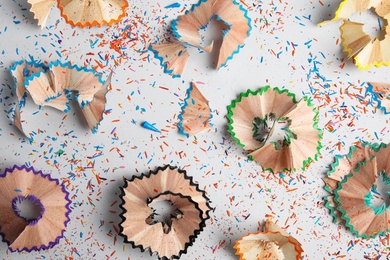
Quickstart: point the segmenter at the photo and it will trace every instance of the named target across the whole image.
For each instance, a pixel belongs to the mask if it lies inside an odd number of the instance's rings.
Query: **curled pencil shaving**
[[[30,94],[35,104],[42,106],[49,106],[60,110],[66,112],[70,109],[69,102],[73,92],[83,113],[87,123],[90,129],[95,132],[102,119],[106,101],[106,94],[111,81],[111,73],[105,82],[102,81],[101,77],[92,70],[70,65],[69,63],[63,64],[59,62],[52,62],[47,67],[43,64],[29,63],[25,61],[16,62],[11,69],[11,73],[14,78],[19,105],[15,108],[15,116],[14,121],[16,126],[28,137],[22,126],[20,111],[24,104],[24,100],[26,91]]]
[[[331,210],[331,214],[334,218],[334,223],[342,223],[344,222],[341,217],[341,213],[337,209],[337,204],[334,200],[334,192],[338,187],[340,182],[349,174],[354,171],[359,164],[369,159],[375,155],[375,151],[368,145],[364,143],[359,142],[352,146],[348,154],[341,156],[336,156],[335,162],[331,165],[331,169],[323,179],[325,185],[325,189],[332,195],[325,196],[326,203],[326,207]]]
[[[125,11],[128,6],[127,0],[107,0],[101,1],[93,0],[95,1],[87,0],[58,0],[58,6],[61,11],[61,15],[65,18],[66,22],[70,24],[74,27],[79,26],[82,28],[87,27],[97,26],[99,27],[104,24],[109,25],[120,21],[120,19],[126,15]]]
[[[6,169],[4,173],[0,175],[0,234],[9,247],[12,252],[16,252],[48,249],[59,243],[59,241],[63,236],[66,227],[69,221],[70,205],[69,194],[57,179],[50,178],[50,175],[44,174],[40,171],[35,171],[32,167],[28,168],[24,166],[15,166],[10,169]],[[17,206],[23,202],[27,202],[34,206],[30,208],[35,212],[29,216]]]
[[[212,17],[216,17],[221,20],[229,28],[224,33],[221,46],[219,50],[219,55],[217,64],[217,68],[222,67],[233,55],[236,52],[244,45],[244,41],[249,35],[251,29],[250,25],[250,21],[245,10],[237,3],[234,1],[209,0],[205,1],[201,1],[198,5],[194,5],[190,11],[187,11],[185,15],[180,16],[174,21],[172,26],[174,34],[178,40],[187,44],[201,48],[202,48],[202,39],[198,29],[206,27]],[[210,50],[214,43],[205,48]]]
[[[251,233],[247,234],[237,241],[234,247],[236,250],[236,255],[238,255],[240,260],[269,259],[279,260],[284,259],[295,259],[297,260],[301,259],[303,251],[301,244],[293,237],[283,230],[273,222],[268,220],[264,225],[264,232]]]
[[[218,59],[216,68],[218,69],[224,66],[244,45],[244,41],[248,37],[251,30],[250,18],[248,17],[247,12],[239,3],[234,0],[200,0],[198,4],[193,5],[192,8],[172,22],[172,30],[175,37],[174,42],[166,44],[154,44],[149,48],[155,53],[155,57],[159,59],[161,64],[164,68],[164,72],[173,75],[173,77],[181,77],[189,57],[186,48],[190,46],[196,47],[210,53],[216,45],[213,40],[208,46],[203,46],[203,40],[198,30],[205,28],[214,17],[218,20],[222,21],[224,26],[223,31],[222,43],[218,52]]]
[[[25,133],[22,126],[21,109],[25,106],[26,98],[26,90],[25,86],[26,78],[30,77],[34,74],[38,73],[41,71],[45,71],[48,69],[42,64],[32,62],[28,62],[23,60],[15,63],[11,70],[10,70],[14,80],[15,86],[15,90],[18,101],[18,103],[15,108],[14,119],[14,125],[23,133]]]
[[[93,1],[89,0],[26,0],[31,6],[30,11],[34,14],[34,18],[38,20],[38,25],[43,29],[46,25],[48,17],[53,6],[58,2],[58,7],[61,11],[61,15],[65,18],[66,22],[70,24],[74,27],[78,26],[82,28],[87,27],[97,26],[99,27],[104,24],[109,25],[120,21],[120,19],[126,15],[125,10],[128,6],[127,0],[106,0],[102,1],[94,0]]]
[[[168,165],[164,167],[159,168],[155,171],[126,181],[122,191],[121,197],[122,201],[121,207],[124,211],[121,213],[122,221],[120,224],[121,235],[125,238],[125,242],[129,243],[134,247],[138,247],[143,251],[148,250],[151,254],[156,252],[160,259],[168,259],[179,258],[193,243],[205,226],[205,222],[209,217],[210,206],[204,191],[199,189],[198,185],[193,183],[192,178],[187,176],[186,172]],[[173,210],[168,217],[166,216],[162,219],[158,219],[159,213],[154,208],[155,204],[160,201],[164,201],[168,202],[173,206]]]
[[[277,88],[271,89],[268,85],[256,91],[249,90],[245,93],[241,93],[239,98],[233,101],[228,107],[228,130],[235,141],[249,151],[249,158],[260,164],[264,170],[269,170],[273,172],[292,171],[300,168],[304,168],[312,161],[318,158],[321,147],[322,131],[317,127],[318,113],[309,100],[304,98],[297,102],[294,95],[286,90],[281,90]],[[276,124],[281,122],[287,124],[284,128],[283,138],[278,140],[270,140]],[[265,130],[265,134],[260,134],[259,131],[261,128]]]
[[[353,13],[357,12],[361,13],[372,8],[374,9],[378,16],[384,19],[387,24],[390,16],[390,10],[388,0],[345,0],[340,5],[333,20],[323,22],[318,25],[322,26],[332,21],[343,20],[343,24],[340,28],[341,32],[342,45],[349,58],[354,57],[355,62],[359,69],[368,69],[374,66],[381,67],[382,65],[389,66],[390,62],[390,36],[389,34],[390,30],[388,26],[383,28],[385,35],[381,41],[377,38],[373,39],[363,30],[364,24],[351,21],[349,19]]]
[[[349,163],[343,163],[342,159],[336,157],[336,162],[332,165],[332,169],[329,176],[337,176],[331,180],[335,181],[332,186],[327,182],[326,189],[332,193],[332,200],[326,199],[331,202],[326,204],[327,208],[330,209],[332,215],[339,217],[352,233],[359,237],[370,238],[386,234],[390,229],[390,211],[385,202],[373,204],[373,193],[376,197],[380,195],[377,190],[377,182],[380,177],[386,185],[390,185],[390,167],[389,163],[390,157],[390,147],[384,143],[376,144],[368,144],[364,143],[361,150],[355,146],[351,147],[350,153],[346,157]],[[337,182],[337,186],[333,185]]]

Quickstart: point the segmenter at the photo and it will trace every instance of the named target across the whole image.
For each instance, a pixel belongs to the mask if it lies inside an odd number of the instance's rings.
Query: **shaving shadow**
[[[343,0],[339,0],[337,1],[326,1],[330,3],[327,3],[327,5],[325,4],[314,9],[312,15],[314,24],[318,24],[324,21],[327,21],[333,19],[335,16],[335,14]]]

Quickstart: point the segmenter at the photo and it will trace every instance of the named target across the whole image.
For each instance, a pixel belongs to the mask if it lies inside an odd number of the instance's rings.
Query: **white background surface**
[[[388,250],[388,240],[384,237],[367,240],[358,239],[343,227],[334,225],[322,199],[325,194],[322,179],[335,155],[346,153],[352,143],[361,140],[373,142],[389,142],[388,117],[370,105],[364,106],[358,98],[364,99],[365,81],[389,82],[389,67],[373,68],[368,71],[359,71],[346,56],[339,43],[339,22],[320,28],[317,23],[332,17],[340,2],[327,0],[301,1],[247,1],[253,30],[244,47],[226,66],[218,71],[213,69],[211,55],[192,51],[190,60],[182,77],[176,80],[164,73],[159,63],[147,49],[149,44],[163,39],[171,21],[191,6],[195,1],[180,1],[182,7],[174,9],[163,8],[175,1],[130,1],[126,17],[117,25],[80,29],[66,24],[57,7],[53,8],[46,28],[40,30],[25,0],[4,1],[0,2],[0,86],[0,145],[1,170],[14,165],[27,164],[68,182],[67,189],[72,200],[71,222],[59,244],[50,250],[30,253],[10,253],[5,242],[0,243],[0,259],[158,259],[125,244],[115,230],[119,222],[119,187],[123,185],[123,177],[129,178],[168,163],[183,168],[206,190],[215,210],[204,231],[181,259],[237,259],[233,246],[236,240],[249,232],[255,232],[268,215],[303,244],[305,259],[361,259],[381,255],[383,260]],[[262,171],[260,166],[247,160],[246,152],[235,143],[227,132],[226,106],[242,92],[249,88],[254,90],[267,84],[288,89],[300,98],[308,94],[320,111],[319,127],[324,129],[322,157],[304,172],[298,172],[283,179]],[[47,108],[34,115],[38,109],[29,98],[25,111],[26,127],[39,133],[31,144],[18,132],[11,119],[16,101],[9,69],[13,62],[29,58],[30,54],[35,60],[52,61],[58,59],[88,66],[97,66],[97,60],[105,66],[97,69],[106,75],[113,69],[112,89],[107,96],[107,112],[96,134],[90,133],[76,105],[66,114]],[[181,104],[191,81],[198,82],[198,87],[209,100],[213,113],[213,131],[205,132],[189,138],[179,135],[176,125]],[[124,38],[123,55],[110,48],[109,42],[122,34],[126,26],[131,26],[131,39]],[[139,127],[144,120],[155,124],[163,130],[162,135]],[[367,28],[377,27],[377,19],[370,17],[371,24]],[[94,173],[106,179],[99,186]],[[54,153],[61,149],[65,152],[60,157]],[[335,131],[328,131],[330,123]],[[105,55],[112,58],[105,62]],[[116,67],[114,58],[120,63]]]

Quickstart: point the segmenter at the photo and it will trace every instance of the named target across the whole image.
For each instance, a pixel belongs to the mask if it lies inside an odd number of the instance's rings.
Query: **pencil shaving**
[[[185,15],[180,16],[174,21],[172,26],[174,34],[178,40],[186,44],[200,48],[202,48],[202,40],[199,31],[202,28],[206,27],[211,18],[215,17],[223,22],[228,28],[224,33],[221,46],[219,50],[218,62],[216,67],[219,68],[225,65],[228,60],[244,45],[244,40],[249,36],[250,28],[250,20],[247,15],[247,13],[236,1],[206,0],[208,1],[201,0],[198,4],[193,6]],[[211,45],[207,48],[210,52]]]
[[[26,90],[30,94],[35,104],[41,106],[49,106],[57,109],[66,112],[70,109],[69,101],[73,92],[84,115],[88,125],[92,132],[95,132],[102,119],[106,101],[105,95],[111,82],[111,73],[105,82],[94,71],[72,65],[68,63],[53,62],[48,65],[32,63],[22,61],[16,63],[11,69],[11,73],[14,79],[19,104],[15,110],[15,125],[31,140],[32,137],[27,135],[22,126],[21,114],[20,109],[24,106]]]
[[[125,10],[128,6],[127,0],[26,0],[31,6],[30,11],[34,14],[34,18],[38,20],[38,24],[42,30],[45,26],[51,10],[53,6],[57,3],[59,9],[66,22],[70,24],[74,27],[78,26],[82,28],[96,26],[100,27],[104,24],[109,25],[120,21],[120,19],[126,15]]]
[[[164,67],[164,73],[171,74],[173,78],[181,76],[184,70],[186,65],[189,58],[189,55],[185,47],[179,43],[169,43],[165,44],[161,44],[151,45],[149,49],[154,53],[156,58],[160,60],[160,65]]]
[[[327,176],[323,178],[325,185],[325,189],[332,195],[325,196],[324,198],[326,201],[326,206],[329,210],[334,219],[333,218],[334,223],[342,223],[344,222],[341,217],[341,212],[338,211],[336,202],[334,200],[334,192],[337,188],[340,182],[357,167],[359,163],[363,162],[370,158],[374,155],[374,151],[367,144],[359,142],[350,148],[350,150],[348,154],[341,156],[336,156],[335,161],[331,166],[331,170],[327,174]]]
[[[131,243],[132,247],[138,247],[143,251],[148,250],[151,254],[156,253],[160,259],[168,259],[179,258],[188,249],[205,226],[205,223],[209,216],[210,207],[205,192],[199,189],[198,185],[194,184],[191,177],[186,176],[186,172],[170,166],[166,166],[154,172],[127,180],[123,188],[121,197],[122,201],[121,207],[124,211],[121,213],[122,221],[120,224],[121,235],[125,238],[125,242]],[[158,213],[151,207],[158,201],[168,201],[175,209],[168,219],[160,220],[156,220]]]
[[[239,240],[238,240],[234,246],[236,250],[236,255],[238,255],[240,260],[269,259],[277,260],[286,259],[294,259],[299,260],[302,256],[303,250],[300,243],[295,238],[291,236],[274,223],[268,220],[263,227],[264,232],[250,233],[244,236]]]
[[[18,101],[18,103],[15,108],[14,119],[14,125],[23,133],[25,133],[22,123],[23,122],[22,118],[21,109],[25,106],[26,100],[27,95],[25,86],[26,78],[30,77],[34,74],[38,73],[41,71],[46,71],[47,67],[40,63],[24,61],[16,62],[10,70],[12,76],[14,80],[15,86],[14,86],[16,94]]]
[[[91,0],[58,0],[58,6],[61,11],[61,15],[65,18],[66,22],[70,24],[74,27],[78,26],[82,28],[96,26],[101,27],[102,24],[110,25],[114,23],[119,22],[121,18],[125,16],[125,10],[128,6],[127,0]]]
[[[390,84],[387,83],[369,82],[368,83],[367,93],[371,93],[375,102],[376,107],[383,111],[386,115],[390,113]]]
[[[0,233],[11,251],[25,251],[30,252],[34,250],[41,250],[50,248],[57,244],[62,237],[68,222],[69,222],[70,207],[69,193],[65,190],[64,186],[59,184],[59,181],[40,171],[36,171],[32,168],[14,166],[12,169],[6,169],[4,173],[0,175]],[[24,216],[17,205],[25,201],[33,204],[37,212],[36,216],[28,217]]]
[[[364,0],[345,0],[340,5],[336,13],[335,18],[330,21],[325,21],[319,24],[320,27],[332,21],[343,20],[343,24],[340,28],[341,32],[342,45],[349,58],[354,57],[355,62],[359,69],[368,69],[374,66],[378,67],[390,65],[390,48],[388,47],[390,44],[389,27],[386,25],[384,29],[385,35],[381,41],[377,38],[373,39],[363,31],[364,24],[353,22],[348,19],[356,12],[361,13],[372,8],[374,9],[377,15],[387,23],[390,15],[390,10],[388,0],[372,0],[368,1]]]
[[[173,75],[173,77],[180,77],[183,72],[189,56],[185,48],[190,46],[198,48],[210,53],[214,50],[216,45],[213,40],[209,45],[205,46],[199,31],[207,27],[211,19],[215,18],[223,23],[223,30],[222,43],[218,51],[218,58],[216,68],[218,69],[224,66],[244,45],[245,38],[248,38],[251,30],[251,21],[247,14],[247,11],[239,3],[234,0],[200,0],[199,3],[193,5],[191,9],[187,10],[185,14],[180,16],[172,22],[172,29],[176,43],[160,44],[151,45],[150,49],[155,53],[155,57],[159,59],[161,64],[164,68],[164,72]]]
[[[180,121],[178,125],[181,134],[186,135],[187,137],[195,135],[211,127],[209,122],[211,117],[211,111],[209,107],[208,101],[199,90],[196,85],[196,84],[192,82],[190,87],[187,91],[187,96],[182,107],[182,111],[179,117]]]
[[[339,218],[350,230],[354,234],[358,237],[371,238],[385,234],[390,230],[389,221],[390,211],[385,202],[378,204],[373,204],[373,193],[381,195],[377,191],[377,182],[380,178],[386,185],[390,185],[390,180],[388,160],[390,159],[390,148],[385,144],[367,144],[363,143],[353,147],[348,155],[343,158],[338,157],[332,167],[333,168],[327,178],[337,182],[330,185],[326,180],[326,189],[334,195],[329,196],[325,199],[329,202],[326,205],[333,216]]]
[[[38,20],[38,25],[43,29],[46,25],[47,20],[49,15],[52,8],[55,4],[57,0],[27,0],[27,2],[32,5],[31,6],[30,11],[34,13],[34,18]]]
[[[306,167],[312,160],[316,160],[319,155],[319,151],[322,147],[321,142],[322,134],[320,130],[317,126],[317,112],[310,102],[305,98],[297,102],[294,95],[286,90],[281,90],[277,88],[272,89],[268,86],[256,91],[249,90],[245,93],[241,93],[239,98],[232,101],[232,104],[228,106],[228,122],[229,131],[235,141],[249,151],[249,159],[254,160],[262,166],[264,170],[269,170],[273,172],[292,171],[297,169]],[[282,137],[272,141],[273,133],[276,125],[285,123],[284,132],[279,132]],[[263,129],[262,130],[263,135],[259,134],[259,129]]]

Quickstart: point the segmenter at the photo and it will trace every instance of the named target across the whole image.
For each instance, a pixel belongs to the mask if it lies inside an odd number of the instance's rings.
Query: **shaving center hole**
[[[381,210],[378,212],[382,212],[382,210],[386,209],[390,204],[390,182],[385,175],[385,173],[381,173],[378,178],[376,182],[372,187],[370,192],[369,193],[366,197],[366,202],[368,199],[368,203],[374,210],[376,209]]]
[[[213,41],[221,41],[225,31],[229,29],[230,27],[223,21],[215,16],[213,16],[207,25],[199,29],[199,33],[201,37],[203,45],[203,47],[209,46],[212,42]]]
[[[260,245],[263,246],[263,252],[262,259],[284,259],[284,254],[282,250],[281,250],[278,242],[270,241],[260,241]]]
[[[226,33],[230,28],[230,26],[216,16],[213,16],[207,25],[199,29],[199,34],[202,40],[201,45],[204,51],[211,53],[211,59],[210,66],[215,67],[217,64],[219,53],[222,43],[223,38]]]
[[[42,216],[44,212],[44,208],[42,204],[39,199],[34,196],[30,195],[29,195],[25,197],[19,196],[13,199],[12,204],[13,209],[15,214],[29,222],[34,222],[39,220]]]
[[[157,223],[161,223],[165,234],[169,233],[171,229],[173,219],[178,219],[182,217],[182,214],[179,209],[176,208],[170,200],[162,200],[154,202],[152,206],[150,206],[153,211],[153,213],[145,220],[147,224],[152,225],[156,224]]]
[[[276,118],[274,113],[270,113],[265,116],[265,118],[261,118],[257,117],[253,120],[253,136],[255,140],[259,142],[263,145],[270,143],[275,143],[275,149],[280,150],[282,146],[290,144],[290,139],[295,139],[294,135],[289,128],[291,124],[291,120],[287,118],[283,118],[277,119]]]
[[[352,21],[364,24],[364,32],[368,34],[371,37],[372,41],[376,38],[378,38],[378,40],[383,40],[385,36],[386,33],[384,28],[387,26],[387,21],[381,17],[377,15],[377,14],[373,8],[372,8],[360,13],[354,13],[351,17],[351,21]]]

